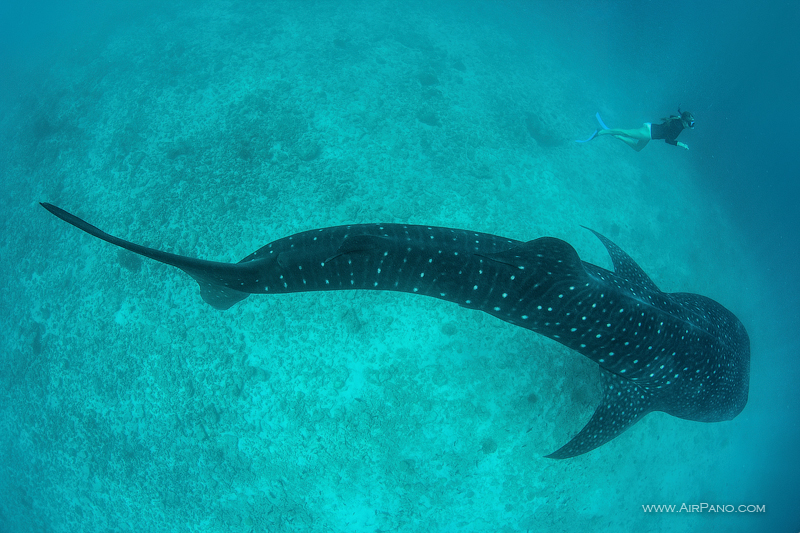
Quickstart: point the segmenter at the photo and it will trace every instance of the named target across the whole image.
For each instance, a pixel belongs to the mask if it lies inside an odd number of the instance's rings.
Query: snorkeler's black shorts
[[[681,120],[677,117],[671,118],[660,124],[651,124],[650,128],[651,138],[653,140],[657,140],[662,139],[674,145],[678,136],[684,128]]]
[[[661,124],[651,124],[650,131],[652,140],[656,140],[667,139],[670,133],[666,123]]]

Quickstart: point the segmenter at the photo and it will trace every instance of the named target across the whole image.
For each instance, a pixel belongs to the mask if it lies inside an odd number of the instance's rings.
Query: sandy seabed
[[[236,261],[270,241],[306,229],[349,223],[398,222],[466,228],[527,240],[550,234],[572,243],[583,259],[611,269],[605,250],[581,224],[604,233],[628,251],[662,289],[710,295],[744,318],[757,315],[749,295],[759,283],[719,207],[694,184],[701,179],[672,147],[652,146],[640,154],[609,138],[575,145],[594,128],[593,114],[624,103],[594,101],[589,80],[559,64],[557,52],[532,42],[524,46],[470,13],[369,4],[271,2],[264,6],[218,1],[144,14],[83,48],[67,51],[39,89],[1,116],[3,172],[9,177],[2,217],[2,365],[0,521],[3,531],[459,531],[647,531],[746,530],[747,521],[642,511],[642,504],[713,501],[736,494],[737,475],[727,448],[746,429],[747,416],[722,424],[700,424],[654,412],[620,437],[590,454],[562,462],[542,458],[569,440],[589,419],[600,398],[598,369],[588,360],[541,336],[452,304],[402,294],[357,292],[254,296],[224,313],[204,305],[193,282],[177,270],[117,250],[50,217],[36,202],[54,202],[114,235],[169,251],[220,261]]]

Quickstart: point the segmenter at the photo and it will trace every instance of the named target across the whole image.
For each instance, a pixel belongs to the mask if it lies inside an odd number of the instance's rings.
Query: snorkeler
[[[684,128],[694,129],[695,121],[692,113],[687,111],[683,112],[678,107],[678,116],[672,115],[668,118],[663,118],[661,124],[646,123],[639,129],[609,129],[600,118],[599,112],[596,117],[602,128],[594,133],[588,140],[576,142],[586,142],[600,135],[611,135],[621,140],[637,151],[641,151],[650,141],[663,139],[666,143],[689,150],[688,145],[676,139]]]

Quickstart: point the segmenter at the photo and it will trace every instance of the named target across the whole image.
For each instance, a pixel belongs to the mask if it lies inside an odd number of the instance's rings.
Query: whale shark
[[[132,252],[181,269],[198,283],[203,301],[222,311],[253,294],[273,294],[314,291],[357,290],[397,291],[434,297],[485,313],[550,338],[594,361],[600,369],[604,397],[585,427],[568,442],[547,457],[561,460],[587,453],[615,438],[650,412],[659,411],[684,419],[702,422],[727,421],[737,416],[748,402],[750,350],[748,333],[735,315],[714,300],[694,293],[663,293],[633,259],[609,239],[590,229],[608,250],[613,266],[613,272],[581,260],[573,247],[563,240],[547,236],[524,242],[484,233],[443,227],[397,224],[361,224],[322,228],[298,233],[269,243],[236,263],[223,263],[192,258],[145,247],[111,235],[54,205],[41,203],[50,213],[91,235]]]

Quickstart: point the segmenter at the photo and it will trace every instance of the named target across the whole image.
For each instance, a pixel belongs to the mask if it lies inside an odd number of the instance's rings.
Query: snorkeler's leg
[[[624,136],[614,136],[625,143],[638,152],[642,150],[648,143],[650,139],[641,139],[639,140]]]
[[[626,138],[632,139],[636,141],[643,140],[650,140],[650,128],[645,124],[641,128],[631,129],[606,129],[598,131],[598,135],[611,135],[622,140]]]
[[[651,139],[651,132],[650,125],[646,123],[641,128],[635,129],[607,129],[599,131],[596,135],[611,135],[619,139],[627,144],[636,151],[640,151],[648,144]]]

